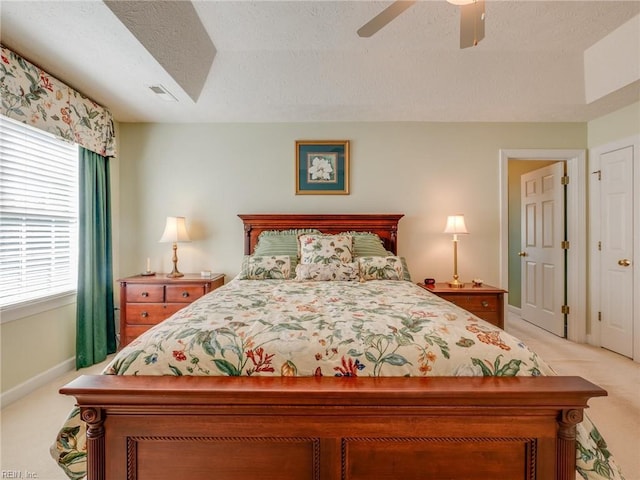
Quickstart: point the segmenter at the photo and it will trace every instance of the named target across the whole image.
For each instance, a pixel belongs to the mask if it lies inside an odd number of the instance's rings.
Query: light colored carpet
[[[590,399],[587,413],[596,425],[625,476],[626,480],[640,480],[640,365],[627,358],[602,348],[569,342],[545,331],[513,315],[509,315],[505,330],[520,339],[543,358],[559,375],[573,375],[580,376],[607,390],[609,396]]]
[[[571,343],[554,336],[513,316],[508,317],[506,329],[526,343],[560,374],[581,376],[609,391],[609,397],[591,399],[588,413],[600,430],[628,480],[640,480],[640,364],[603,349]],[[67,478],[49,456],[49,449],[60,427],[74,403],[73,399],[58,394],[58,389],[80,374],[98,374],[104,365],[98,365],[78,372],[71,372],[13,404],[2,409],[0,419],[1,434],[0,455],[0,478],[8,478],[5,472],[21,472],[23,478],[37,478],[41,480],[63,480]]]
[[[98,364],[86,369],[69,372],[58,379],[2,409],[0,413],[1,442],[0,447],[0,478],[36,478],[40,480],[70,480],[49,455],[49,449],[54,441],[59,430],[75,403],[75,398],[58,394],[59,389],[81,374],[98,374],[102,371],[104,364]],[[20,472],[22,477],[1,476],[6,472],[11,473],[15,471]]]

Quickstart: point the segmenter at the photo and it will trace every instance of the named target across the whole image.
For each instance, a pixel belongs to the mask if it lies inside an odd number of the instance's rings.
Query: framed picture
[[[345,195],[349,194],[349,140],[331,141],[319,140],[317,141],[296,141],[296,194],[340,194]]]

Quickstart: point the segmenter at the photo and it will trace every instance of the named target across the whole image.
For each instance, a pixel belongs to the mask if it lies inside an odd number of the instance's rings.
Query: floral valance
[[[1,113],[6,116],[33,126],[80,145],[103,156],[116,156],[115,136],[112,116],[109,111],[2,45],[1,50],[0,73],[0,91],[2,100]]]

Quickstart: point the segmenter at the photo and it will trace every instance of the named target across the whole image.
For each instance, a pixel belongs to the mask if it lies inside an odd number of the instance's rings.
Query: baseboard
[[[508,305],[507,310],[509,313],[513,313],[515,315],[519,317],[521,317],[521,308],[510,305]]]
[[[45,385],[70,371],[75,370],[75,356],[53,367],[48,370],[37,375],[17,386],[10,389],[0,395],[0,408],[3,408],[20,399],[37,389]]]

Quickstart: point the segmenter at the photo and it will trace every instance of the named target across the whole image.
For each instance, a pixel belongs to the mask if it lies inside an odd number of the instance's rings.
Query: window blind
[[[73,291],[77,289],[77,266],[78,244],[77,236],[78,214],[78,146],[63,141],[46,132],[15,121],[0,115],[0,307],[7,306]]]

